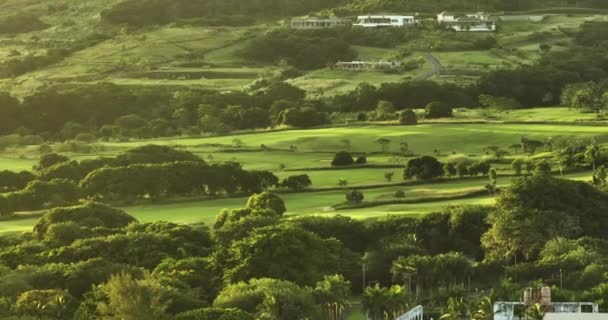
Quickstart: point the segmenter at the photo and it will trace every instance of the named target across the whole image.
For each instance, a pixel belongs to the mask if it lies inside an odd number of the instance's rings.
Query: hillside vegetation
[[[422,304],[426,318],[492,320],[495,301],[520,301],[523,288],[551,287],[553,301],[592,301],[608,313],[608,192],[608,4],[602,0],[311,0],[0,0],[0,318],[10,320],[255,320],[391,320]],[[289,23],[294,17],[337,17],[353,21],[358,14],[377,13],[414,14],[420,23],[404,28],[361,28],[349,25],[317,30],[295,30]],[[497,32],[458,32],[434,19],[443,10],[490,13],[497,24]],[[537,303],[521,309],[530,319],[540,320],[547,309]],[[375,70],[353,71],[342,67],[355,59]]]

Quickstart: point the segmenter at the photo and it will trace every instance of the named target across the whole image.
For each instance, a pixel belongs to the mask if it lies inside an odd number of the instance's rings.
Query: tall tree
[[[166,289],[152,278],[138,279],[127,273],[121,273],[110,278],[100,289],[107,298],[107,302],[99,302],[98,309],[105,319],[126,320],[137,320],[141,319],[162,320],[170,319],[167,313],[168,303],[164,298]]]

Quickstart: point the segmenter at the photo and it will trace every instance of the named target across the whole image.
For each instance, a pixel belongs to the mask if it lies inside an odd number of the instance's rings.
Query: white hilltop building
[[[340,70],[353,71],[382,71],[399,70],[404,64],[400,61],[348,61],[344,62],[340,61],[333,67]]]
[[[329,18],[307,17],[300,18],[295,18],[291,19],[290,24],[291,29],[321,29],[332,28],[351,25],[351,21],[344,19],[333,17]]]
[[[462,32],[491,32],[496,31],[496,20],[492,19],[488,14],[481,12],[469,14],[457,13],[445,11],[437,15],[437,22],[455,31]]]
[[[362,27],[372,28],[383,27],[402,27],[410,25],[413,25],[417,23],[415,16],[411,15],[362,15],[357,17],[357,22],[353,24],[353,26]]]

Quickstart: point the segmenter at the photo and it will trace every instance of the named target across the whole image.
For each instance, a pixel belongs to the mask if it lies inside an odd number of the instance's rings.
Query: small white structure
[[[338,27],[343,26],[347,26],[352,23],[348,20],[337,18],[295,18],[290,21],[290,27],[293,29],[321,29]]]
[[[373,28],[382,27],[402,27],[415,24],[418,22],[413,15],[365,15],[361,16],[358,16],[357,21],[353,26]]]
[[[496,30],[496,21],[491,18],[488,14],[481,12],[469,14],[453,13],[445,11],[437,15],[437,22],[455,31],[461,32],[465,31],[470,32],[482,31],[483,32],[491,32]]]
[[[395,319],[396,320],[424,320],[424,316],[423,307],[419,305],[417,306],[411,310]]]
[[[580,313],[575,315],[566,313],[546,313],[543,319],[546,320],[608,320],[608,313]]]
[[[586,316],[590,319],[597,319],[592,317],[599,315],[599,307],[597,303],[587,302],[551,302],[551,289],[548,287],[543,287],[538,290],[534,290],[530,288],[525,289],[523,295],[523,301],[519,302],[497,302],[493,304],[494,320],[525,320],[525,310],[533,304],[538,303],[548,310],[545,319],[558,319],[579,320]]]
[[[382,71],[397,70],[402,67],[403,63],[399,61],[349,61],[347,62],[340,62],[336,63],[335,68],[337,69],[351,71]]]

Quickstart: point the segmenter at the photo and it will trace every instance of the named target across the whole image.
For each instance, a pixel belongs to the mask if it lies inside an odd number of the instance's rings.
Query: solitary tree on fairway
[[[412,109],[405,109],[404,111],[400,113],[399,118],[400,124],[405,125],[415,125],[418,123],[416,115]]]
[[[391,171],[392,172],[385,172],[384,176],[386,181],[389,182],[391,182],[393,178],[395,173]]]
[[[443,176],[444,174],[443,166],[436,158],[429,156],[425,156],[409,160],[406,166],[404,173],[404,179],[408,179],[429,180],[434,178]]]
[[[352,165],[354,164],[354,160],[352,156],[349,152],[343,151],[339,151],[341,152],[336,153],[331,163],[332,166],[345,166]]]
[[[346,193],[346,200],[350,203],[357,204],[361,203],[364,199],[364,196],[362,192],[357,190],[351,190]]]
[[[524,160],[520,158],[517,158],[512,161],[511,165],[516,175],[520,175],[522,172],[523,166],[525,161]]]
[[[391,142],[391,140],[387,138],[379,138],[375,141],[381,146],[381,151],[382,153],[386,153],[387,149]]]

